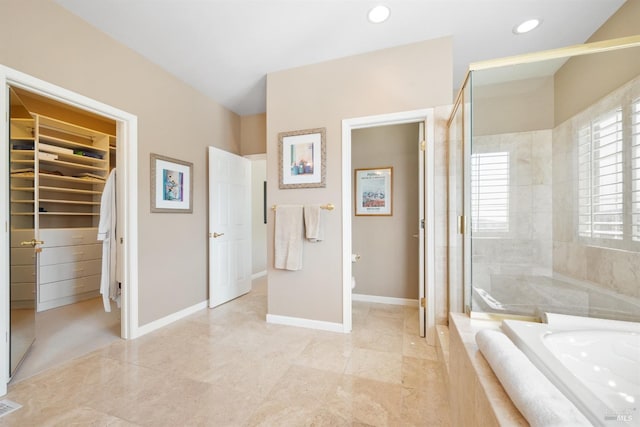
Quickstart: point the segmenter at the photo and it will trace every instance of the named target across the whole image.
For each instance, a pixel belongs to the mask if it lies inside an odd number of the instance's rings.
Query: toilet
[[[360,258],[360,255],[358,254],[352,254],[352,256],[351,258],[353,263],[357,262]],[[352,290],[352,292],[356,285],[356,281],[354,276],[352,276],[351,286]]]

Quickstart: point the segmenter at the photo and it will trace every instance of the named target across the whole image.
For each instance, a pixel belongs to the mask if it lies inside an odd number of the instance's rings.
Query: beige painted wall
[[[139,175],[139,322],[143,325],[203,301],[207,298],[207,146],[211,145],[235,153],[240,153],[240,120],[238,116],[205,97],[136,53],[113,40],[51,1],[41,0],[1,0],[0,27],[0,63],[136,115],[139,121],[138,171]],[[193,214],[150,214],[149,179],[151,152],[194,162],[194,199]]]
[[[259,114],[240,117],[240,149],[242,155],[262,154],[266,153],[266,113]]]
[[[255,155],[249,157],[251,161],[252,201],[252,274],[257,274],[266,272],[267,266],[267,243],[266,239],[267,231],[267,226],[264,222],[264,183],[266,180],[266,155]],[[267,207],[267,213],[269,212]]]
[[[267,80],[267,153],[268,205],[279,204],[333,203],[337,208],[326,215],[326,239],[321,243],[304,245],[304,270],[293,272],[273,269],[273,227],[268,227],[268,263],[269,271],[268,314],[342,323],[342,241],[341,122],[344,119],[451,104],[452,71],[452,39],[446,38],[412,44],[269,74]],[[326,127],[327,155],[327,171],[326,188],[279,190],[278,185],[278,132],[317,128]]]
[[[412,299],[418,300],[419,261],[418,256],[418,239],[412,236],[418,234],[419,209],[418,205],[418,191],[419,163],[418,159],[419,127],[416,123],[353,130],[352,135],[352,170],[363,168],[393,167],[392,188],[393,216],[352,216],[352,244],[353,252],[361,255],[361,259],[353,265],[353,274],[358,283],[354,293],[366,295]]]
[[[553,112],[554,82],[553,77],[541,77],[481,86],[474,85],[472,90],[473,102],[473,136],[499,134],[540,130],[553,128]],[[502,69],[474,71],[474,82],[483,75],[503,73]]]
[[[640,48],[634,48],[633,51],[625,50],[575,57],[568,61],[555,75],[555,126],[559,125],[569,118],[582,111],[624,83],[629,81],[640,73]],[[640,34],[640,0],[628,0],[601,28],[596,31],[588,41],[593,42]]]

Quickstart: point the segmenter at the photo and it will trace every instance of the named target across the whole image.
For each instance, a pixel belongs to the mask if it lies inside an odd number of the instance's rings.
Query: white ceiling
[[[392,9],[390,18],[385,24],[370,24],[365,17],[369,9],[381,1],[374,0],[54,0],[60,5],[139,53],[219,103],[241,115],[265,112],[266,75],[271,72],[410,43],[447,36],[453,37],[453,92],[459,86],[470,63],[478,61],[584,43],[626,0],[381,0]],[[515,25],[530,17],[539,17],[544,21],[541,27],[528,34],[517,36],[511,32]]]

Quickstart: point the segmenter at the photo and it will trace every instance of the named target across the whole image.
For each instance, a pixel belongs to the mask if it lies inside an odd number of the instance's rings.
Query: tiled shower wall
[[[553,271],[574,279],[591,282],[591,284],[622,295],[640,298],[640,253],[636,252],[592,246],[580,241],[577,237],[576,215],[577,185],[576,179],[577,151],[574,134],[578,121],[583,122],[594,117],[602,111],[618,105],[622,100],[637,97],[640,93],[640,78],[636,78],[583,112],[554,128],[553,136]]]
[[[472,149],[474,153],[508,152],[510,159],[510,171],[509,175],[510,191],[509,231],[504,233],[494,233],[483,236],[478,233],[474,235],[472,245],[473,260],[472,271],[474,285],[491,292],[491,276],[496,275],[550,276],[552,265],[552,229],[551,225],[552,205],[552,130],[547,130],[474,137]]]

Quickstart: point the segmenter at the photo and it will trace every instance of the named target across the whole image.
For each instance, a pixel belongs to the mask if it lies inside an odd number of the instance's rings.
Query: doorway
[[[420,139],[427,142],[421,146],[416,143],[416,149],[423,153],[419,159],[420,177],[417,198],[421,199],[419,205],[420,219],[424,221],[424,227],[420,226],[420,220],[414,226],[419,240],[418,246],[419,278],[416,284],[420,306],[420,323],[429,344],[434,344],[435,334],[435,307],[433,299],[434,289],[434,271],[435,259],[433,234],[434,228],[433,178],[434,174],[433,153],[433,144],[427,143],[434,140],[433,109],[413,111],[343,120],[342,129],[342,156],[343,232],[343,326],[346,333],[352,330],[352,303],[353,299],[351,286],[353,269],[352,262],[353,241],[352,218],[354,206],[353,197],[354,184],[352,154],[352,132],[357,129],[371,128],[390,125],[413,123],[424,123],[424,133]]]
[[[7,118],[9,113],[9,88],[14,87],[115,121],[117,141],[119,148],[116,155],[119,168],[118,190],[120,203],[118,207],[119,229],[116,240],[121,256],[122,304],[119,335],[123,338],[135,338],[138,334],[137,297],[137,186],[137,118],[130,114],[4,66],[0,66],[0,114]],[[3,296],[0,301],[0,328],[8,337],[9,333],[10,293],[10,231],[9,150],[4,148],[0,152],[0,186],[5,190],[0,201],[0,222],[4,223],[4,233],[0,233],[0,260],[3,266],[0,278],[0,291]],[[8,382],[11,378],[10,367],[10,344],[4,341],[0,346],[0,395],[6,394]],[[5,148],[9,147],[8,131],[0,134],[0,145]]]

